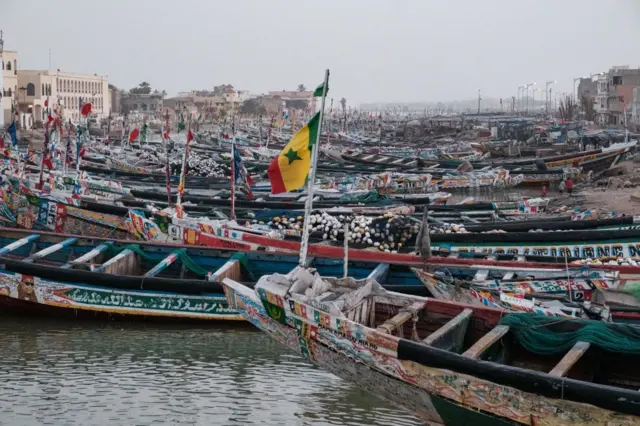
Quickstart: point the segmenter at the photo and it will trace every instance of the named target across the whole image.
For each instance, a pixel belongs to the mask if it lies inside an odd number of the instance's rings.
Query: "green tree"
[[[138,87],[133,88],[128,91],[132,94],[150,94],[152,90],[150,85],[148,82],[144,81],[138,85]]]
[[[239,111],[243,114],[252,115],[257,115],[264,114],[266,111],[265,107],[256,99],[250,99],[243,102]]]
[[[347,101],[344,97],[342,98],[341,98],[340,102],[343,112],[346,110],[346,105]]]

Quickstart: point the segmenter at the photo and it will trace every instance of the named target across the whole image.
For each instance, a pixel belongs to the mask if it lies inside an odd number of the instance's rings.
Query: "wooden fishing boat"
[[[261,275],[289,271],[298,264],[298,255],[286,256],[261,252],[246,253],[183,245],[140,242],[133,245],[131,241],[102,238],[86,238],[67,234],[11,229],[0,229],[0,307],[14,312],[76,317],[118,318],[122,317],[190,319],[195,320],[241,320],[238,313],[227,308],[220,281],[227,276],[251,286]],[[406,268],[351,260],[346,265],[350,275],[360,278],[374,277],[387,288],[409,294],[424,295],[429,294],[416,275]],[[341,260],[309,258],[308,264],[327,275],[342,275],[346,264]]]
[[[284,276],[265,276],[251,289],[231,279],[222,280],[229,304],[259,329],[320,367],[406,409],[431,424],[444,425],[474,424],[597,425],[609,424],[628,425],[640,424],[640,374],[634,367],[634,360],[640,353],[640,334],[635,327],[572,319],[562,319],[526,313],[512,313],[502,310],[409,296],[386,291],[373,280],[321,279],[301,267]]]

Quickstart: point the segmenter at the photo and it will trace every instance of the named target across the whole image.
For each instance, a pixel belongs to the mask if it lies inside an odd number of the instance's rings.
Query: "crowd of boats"
[[[226,135],[224,127],[201,132],[190,142],[184,133],[160,141],[87,138],[81,145],[64,147],[64,157],[53,150],[47,154],[11,152],[5,157],[0,194],[0,305],[6,310],[79,318],[167,318],[189,320],[247,320],[319,366],[403,406],[434,424],[459,424],[460,419],[476,419],[488,424],[637,424],[640,380],[631,360],[640,352],[640,335],[634,324],[640,323],[640,216],[600,216],[588,211],[550,211],[548,197],[518,198],[511,201],[476,201],[473,194],[482,187],[498,189],[547,184],[599,174],[636,154],[636,141],[527,159],[494,158],[489,152],[492,144],[480,139],[462,143],[445,138],[425,143],[398,143],[379,136],[338,133],[322,134],[307,255],[300,266],[306,191],[272,195],[265,171],[292,134],[283,129],[264,142],[260,128],[245,122]],[[236,163],[232,145],[255,184],[243,191],[229,184]]]

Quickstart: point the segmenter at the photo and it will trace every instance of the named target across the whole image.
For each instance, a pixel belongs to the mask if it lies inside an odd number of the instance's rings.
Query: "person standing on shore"
[[[544,182],[543,184],[541,193],[541,197],[544,198],[546,198],[547,194],[547,186]]]
[[[572,193],[573,187],[573,182],[571,177],[568,177],[566,183],[566,188],[569,195],[573,194]]]

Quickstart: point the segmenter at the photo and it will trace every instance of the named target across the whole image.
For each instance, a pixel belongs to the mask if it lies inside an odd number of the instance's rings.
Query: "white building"
[[[18,78],[17,74],[18,60],[18,56],[17,52],[4,50],[4,52],[0,46],[0,61],[2,64],[0,68],[2,78],[0,78],[0,94],[2,97],[0,103],[0,128],[8,126],[12,119],[11,114],[11,106],[16,98],[16,93],[18,90]]]
[[[56,70],[18,70],[18,101],[21,109],[30,112],[36,121],[45,119],[44,110],[45,102],[48,98],[50,108],[59,108],[64,114],[65,118],[78,122],[80,115],[80,102],[92,104],[92,116],[99,119],[109,116],[111,109],[111,98],[106,77],[97,75],[73,73]]]
[[[638,87],[634,87],[632,91],[631,116],[631,122],[637,125],[640,125],[640,86]]]
[[[598,75],[596,82],[596,93],[594,101],[594,111],[596,115],[596,120],[601,124],[607,123],[608,119],[608,107],[609,85],[609,76],[606,72]]]

